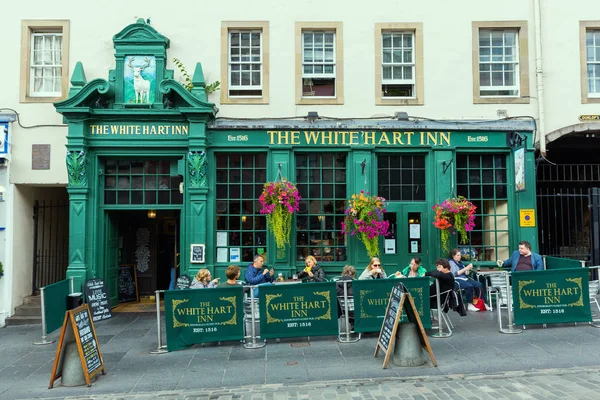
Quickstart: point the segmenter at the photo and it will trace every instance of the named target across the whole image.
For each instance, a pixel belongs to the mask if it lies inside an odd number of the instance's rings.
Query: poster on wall
[[[204,263],[205,261],[205,245],[203,244],[191,244],[190,261],[192,263]]]
[[[226,247],[227,245],[227,232],[217,232],[217,236],[216,245],[218,247]]]
[[[384,253],[387,254],[395,254],[396,252],[396,239],[385,239],[384,242]]]
[[[226,248],[217,248],[217,262],[222,263],[226,263],[227,261],[228,253],[228,249]]]
[[[240,248],[231,248],[230,251],[230,262],[239,262],[240,260]]]
[[[136,56],[126,56],[124,59],[124,103],[129,104],[151,104],[155,102],[156,72],[156,61],[154,56],[134,55]]]
[[[525,159],[524,161],[525,153],[525,147],[520,147],[522,148],[515,149],[513,153],[514,153],[515,181],[515,191],[518,192],[525,191]]]

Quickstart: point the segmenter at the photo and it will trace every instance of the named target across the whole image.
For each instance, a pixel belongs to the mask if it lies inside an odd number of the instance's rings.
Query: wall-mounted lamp
[[[314,121],[319,118],[319,116],[318,112],[314,111],[309,111],[306,118],[310,121]]]
[[[395,120],[396,119],[399,121],[409,121],[409,117],[407,113],[405,112],[396,112],[394,116],[395,116]]]
[[[243,215],[242,218],[241,217],[243,223],[245,223],[247,220],[247,216]]]
[[[526,136],[522,135],[518,132],[507,132],[506,136],[507,142],[507,146],[512,148],[516,148],[520,147],[525,144],[526,140]]]
[[[317,217],[319,222],[322,222],[324,220],[324,216],[322,215],[318,215]]]
[[[148,209],[147,216],[148,218],[152,219],[156,218],[156,210],[152,209],[150,209],[149,211]]]

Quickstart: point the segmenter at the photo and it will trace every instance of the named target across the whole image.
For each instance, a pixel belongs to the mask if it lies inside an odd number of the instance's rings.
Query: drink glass
[[[298,278],[297,274],[293,274],[292,278],[295,282]]]

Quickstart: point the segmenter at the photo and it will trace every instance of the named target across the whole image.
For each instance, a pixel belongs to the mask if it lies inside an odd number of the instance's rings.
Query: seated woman
[[[450,269],[450,266],[447,260],[443,258],[436,259],[436,271],[429,271],[424,275],[435,278],[439,281],[440,297],[440,304],[443,305],[450,291],[454,289],[454,277]],[[437,289],[435,283],[430,286],[430,305],[431,309],[437,309]]]
[[[485,293],[482,285],[480,282],[468,277],[469,270],[470,272],[474,265],[470,264],[465,266],[461,261],[461,252],[457,248],[450,251],[450,257],[449,262],[452,273],[459,284],[461,289],[465,289],[466,302],[468,303],[467,310],[476,312],[480,310],[472,304],[474,292],[474,289],[477,288],[481,297],[485,302]]]
[[[305,260],[305,265],[306,265],[305,269],[298,274],[298,278],[303,280],[306,282],[323,282],[325,278],[325,274],[323,269],[318,265],[316,260],[314,256],[308,256]]]
[[[424,277],[427,270],[421,266],[421,257],[415,257],[411,259],[409,266],[408,266],[400,272],[397,271],[396,273],[390,276],[390,278],[419,277]]]
[[[359,280],[378,279],[382,279],[387,277],[385,272],[383,269],[380,261],[378,257],[373,257],[369,264],[359,277]]]
[[[216,279],[211,280],[211,274],[209,270],[205,268],[199,270],[190,286],[191,289],[213,288],[217,286],[219,278],[214,278]]]

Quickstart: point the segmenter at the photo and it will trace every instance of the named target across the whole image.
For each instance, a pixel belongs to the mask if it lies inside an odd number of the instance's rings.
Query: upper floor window
[[[528,83],[527,44],[526,22],[511,21],[507,22],[473,23],[476,42],[476,69],[474,99],[475,103],[524,103],[529,102]]]
[[[63,97],[68,87],[68,55],[69,21],[43,21],[23,20],[22,25],[22,49],[25,51],[21,58],[21,79],[20,102],[52,102]]]
[[[341,23],[330,22],[304,23],[298,22],[296,26],[297,52],[297,67],[300,72],[297,76],[297,87],[296,104],[343,104],[342,73]]]
[[[376,23],[375,28],[375,77],[376,105],[423,105],[424,92],[423,53],[422,39],[423,31],[422,23]]]
[[[581,21],[580,26],[581,58],[581,81],[582,103],[600,103],[600,23],[597,21]]]
[[[222,78],[221,103],[235,103],[268,104],[268,39],[268,22],[222,22]]]

